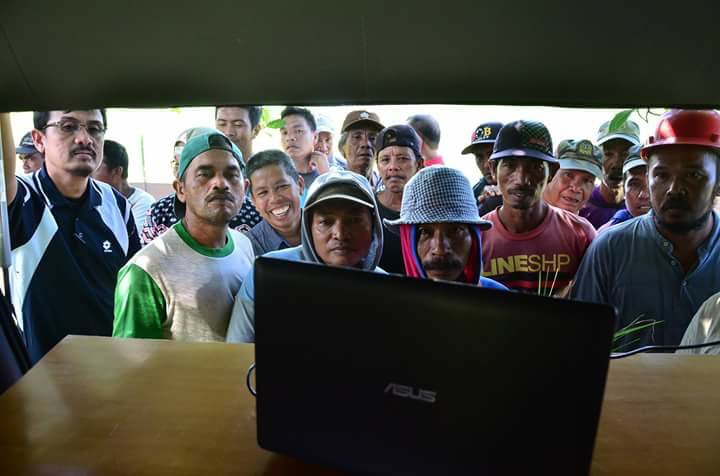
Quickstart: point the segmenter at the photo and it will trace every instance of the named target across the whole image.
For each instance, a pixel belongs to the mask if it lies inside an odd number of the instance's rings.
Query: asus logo
[[[384,390],[385,393],[391,393],[397,397],[408,398],[429,403],[436,403],[436,392],[428,390],[418,389],[416,390],[412,387],[407,386],[394,383],[389,383]]]

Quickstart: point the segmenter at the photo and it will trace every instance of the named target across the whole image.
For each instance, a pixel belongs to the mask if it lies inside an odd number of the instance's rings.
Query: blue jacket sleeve
[[[254,320],[255,322],[254,305],[254,273],[252,267],[244,280],[242,285],[235,298],[230,321],[226,338],[226,342],[231,343],[254,343],[255,339]]]

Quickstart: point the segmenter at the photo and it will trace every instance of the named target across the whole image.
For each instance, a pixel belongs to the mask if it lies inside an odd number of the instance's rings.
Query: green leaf
[[[270,112],[267,107],[263,107],[262,110],[260,121],[260,125],[263,127],[267,127],[267,125],[270,120]]]
[[[619,330],[614,334],[613,340],[616,340],[627,335],[649,327],[651,327],[662,323],[662,321],[651,321],[647,322],[645,321],[641,321],[636,325],[632,326],[632,325]]]
[[[627,109],[629,110],[624,110],[616,114],[610,123],[608,133],[612,133],[618,130],[628,119],[634,110],[635,109]]]
[[[179,114],[180,112],[181,114],[182,110],[180,107],[174,107],[169,109],[171,110],[171,111]]]
[[[279,129],[283,127],[284,125],[284,120],[282,119],[277,119],[271,121],[267,123],[267,127],[271,129]]]

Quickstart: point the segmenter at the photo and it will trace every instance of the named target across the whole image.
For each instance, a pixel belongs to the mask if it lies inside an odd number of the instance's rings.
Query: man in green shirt
[[[161,338],[196,341],[224,341],[235,296],[245,275],[250,271],[254,257],[251,243],[246,237],[227,226],[242,205],[245,194],[241,152],[227,137],[218,132],[210,132],[191,138],[182,151],[175,188],[175,212],[181,220],[135,255],[119,272],[115,295],[113,337]]]

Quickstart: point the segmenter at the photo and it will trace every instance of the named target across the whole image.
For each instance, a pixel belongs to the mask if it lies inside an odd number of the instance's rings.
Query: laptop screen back
[[[547,470],[557,474],[585,474],[589,469],[607,372],[614,321],[613,311],[605,306],[323,266],[261,258],[255,264],[256,300],[256,337],[258,441],[262,448],[352,471],[394,474],[476,474],[484,471],[506,473]]]

